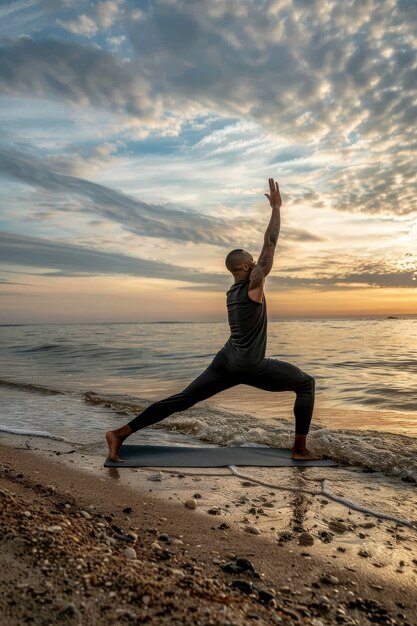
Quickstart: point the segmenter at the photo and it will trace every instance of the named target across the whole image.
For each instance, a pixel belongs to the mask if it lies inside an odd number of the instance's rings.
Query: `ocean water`
[[[228,323],[199,323],[157,322],[153,323],[131,323],[7,325],[0,327],[0,431],[40,432],[47,436],[62,437],[74,442],[94,441],[103,436],[105,430],[122,425],[153,401],[181,391],[206,368],[229,337]],[[292,319],[268,322],[267,356],[295,364],[316,378],[316,398],[315,413],[309,435],[313,449],[345,463],[365,464],[370,468],[409,478],[417,474],[417,317],[397,318]],[[277,394],[242,385],[238,385],[136,434],[136,439],[179,444],[201,445],[201,441],[218,445],[263,445],[291,447],[294,429],[291,407],[296,396],[291,392]]]

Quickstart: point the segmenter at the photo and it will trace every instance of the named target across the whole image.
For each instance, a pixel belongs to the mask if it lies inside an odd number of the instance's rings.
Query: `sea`
[[[139,323],[9,324],[0,326],[0,439],[10,433],[59,439],[79,443],[102,441],[105,431],[123,425],[151,403],[181,391],[206,368],[229,337],[227,322],[174,322],[162,321]],[[363,465],[371,471],[381,471],[410,482],[417,480],[417,316],[327,318],[268,320],[267,357],[292,363],[316,379],[315,410],[308,438],[309,448],[339,462]],[[244,385],[238,385],[133,434],[137,443],[176,445],[258,446],[291,447],[294,435],[293,392],[268,392]]]

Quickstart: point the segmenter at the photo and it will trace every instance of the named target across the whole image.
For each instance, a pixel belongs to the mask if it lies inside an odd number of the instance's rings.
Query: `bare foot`
[[[124,460],[119,457],[118,453],[122,443],[125,438],[119,437],[112,431],[108,431],[104,434],[106,434],[106,439],[109,447],[110,459],[115,462],[124,462]]]
[[[317,455],[311,452],[306,448],[302,450],[299,450],[295,451],[293,447],[292,451],[291,458],[297,460],[316,460],[323,459],[323,457]]]

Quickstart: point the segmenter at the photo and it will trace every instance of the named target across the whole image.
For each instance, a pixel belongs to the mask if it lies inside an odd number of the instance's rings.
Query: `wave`
[[[37,431],[25,429],[18,429],[7,427],[9,426],[0,425],[0,432],[5,432],[19,435],[32,436],[47,438],[60,441],[69,442],[65,437],[54,435],[46,431]]]
[[[335,430],[313,424],[310,428],[308,439],[309,447],[317,453],[341,464],[361,466],[369,472],[378,471],[388,475],[397,477],[407,482],[417,482],[417,438],[409,437],[405,435],[369,430]],[[180,432],[209,443],[224,446],[257,445],[292,448],[294,437],[294,422],[283,418],[268,422],[250,414],[227,411],[213,402],[207,402],[206,406],[194,406],[185,411],[176,413],[153,426],[152,428]],[[128,420],[132,419],[134,414],[138,414],[153,402],[133,396],[97,393],[90,391],[82,394],[85,400],[96,405],[103,405],[122,413],[125,420],[127,414],[131,414]]]
[[[27,383],[18,381],[13,381],[4,379],[0,379],[0,385],[7,386],[24,390],[41,393],[54,395],[57,394],[64,394],[68,392],[60,390],[49,388],[44,386],[31,383]]]

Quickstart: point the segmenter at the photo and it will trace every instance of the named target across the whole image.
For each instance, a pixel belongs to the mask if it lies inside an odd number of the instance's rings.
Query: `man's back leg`
[[[153,403],[124,426],[119,429],[107,432],[106,437],[109,447],[111,459],[119,461],[118,452],[124,440],[130,435],[138,430],[159,422],[174,413],[186,410],[195,404],[239,383],[238,379],[235,375],[228,373],[225,369],[214,367],[210,364],[205,370],[182,391],[178,393]]]

